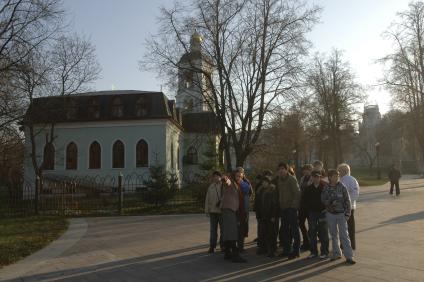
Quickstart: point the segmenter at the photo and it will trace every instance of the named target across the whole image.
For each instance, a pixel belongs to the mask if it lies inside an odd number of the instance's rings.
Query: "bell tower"
[[[211,75],[212,70],[211,65],[202,52],[202,46],[203,38],[199,33],[195,32],[191,35],[190,46],[190,51],[184,54],[178,63],[178,88],[176,98],[177,107],[181,109],[183,113],[208,112],[210,111],[211,99],[208,99],[211,95],[209,79],[207,77]]]

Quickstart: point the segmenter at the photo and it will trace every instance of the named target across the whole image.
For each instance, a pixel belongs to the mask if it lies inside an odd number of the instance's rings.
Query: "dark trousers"
[[[390,181],[390,194],[393,194],[393,189],[395,185],[396,188],[396,195],[399,195],[400,193],[399,181]]]
[[[265,229],[265,225],[264,220],[258,218],[257,221],[257,246],[261,249],[265,249],[266,247],[265,242],[266,237],[265,236],[266,234]]]
[[[291,253],[298,254],[300,251],[300,235],[298,221],[298,210],[294,208],[286,208],[281,211],[281,226],[282,236],[283,250],[284,253]]]
[[[240,251],[244,250],[244,245],[245,237],[247,237],[248,231],[248,218],[247,218],[240,221],[238,227],[238,240],[237,245]]]
[[[302,235],[302,244],[307,248],[308,248],[310,244],[308,236],[308,231],[306,227],[306,220],[308,217],[308,216],[307,212],[303,209],[299,209],[299,227],[301,231]]]
[[[268,254],[274,254],[277,248],[277,232],[276,223],[278,219],[278,218],[273,221],[269,219],[267,219],[263,220],[264,229],[265,233],[264,236],[265,240],[265,244],[266,250]]]
[[[310,245],[311,254],[318,255],[317,240],[317,236],[321,243],[320,251],[322,255],[329,255],[329,243],[328,228],[325,213],[319,212],[310,212],[308,218],[309,231]]]
[[[225,257],[228,258],[234,258],[239,256],[239,252],[236,241],[226,241],[224,242],[225,250]]]
[[[218,225],[219,227],[220,235],[219,239],[219,243],[222,250],[223,246],[222,237],[222,219],[221,214],[217,213],[211,213],[209,214],[210,218],[210,248],[216,249],[218,238]]]
[[[352,249],[355,250],[356,248],[355,231],[355,223],[354,214],[354,210],[351,210],[351,215],[348,220],[347,222],[348,226],[348,231]]]

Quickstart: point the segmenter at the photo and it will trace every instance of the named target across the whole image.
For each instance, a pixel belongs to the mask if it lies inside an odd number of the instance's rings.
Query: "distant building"
[[[35,177],[31,155],[31,142],[28,127],[25,126],[25,121],[31,120],[35,127],[36,161],[43,166],[44,175],[77,177],[94,176],[115,176],[121,173],[125,175],[134,174],[145,175],[149,173],[149,167],[155,165],[163,165],[167,171],[176,173],[181,179],[199,172],[199,167],[204,160],[206,145],[213,143],[218,152],[219,133],[215,116],[209,109],[208,88],[203,72],[212,70],[200,50],[201,36],[196,33],[192,36],[190,52],[183,55],[179,63],[179,85],[175,101],[169,99],[161,92],[152,92],[129,90],[88,92],[64,97],[59,96],[36,98],[30,106],[24,119],[25,147],[24,177],[30,183],[35,183]],[[47,142],[52,124],[54,127],[54,139],[52,143]]]

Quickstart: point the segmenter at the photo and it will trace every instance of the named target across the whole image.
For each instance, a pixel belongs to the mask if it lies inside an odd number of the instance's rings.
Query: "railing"
[[[81,216],[85,215],[122,214],[147,214],[193,212],[201,212],[204,203],[203,199],[193,196],[192,190],[188,188],[182,189],[154,189],[146,187],[145,183],[149,178],[149,174],[138,175],[133,173],[132,175],[120,176],[68,177],[46,176],[38,180],[37,185],[24,184],[18,189],[2,189],[0,193],[0,217],[15,216],[35,214],[52,214]],[[35,194],[35,186],[39,190]]]

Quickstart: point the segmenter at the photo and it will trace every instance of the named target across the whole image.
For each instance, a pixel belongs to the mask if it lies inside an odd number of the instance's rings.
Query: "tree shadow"
[[[272,259],[254,254],[256,248],[250,247],[244,256],[249,262],[244,264],[232,263],[224,260],[222,253],[206,254],[205,245],[198,246],[133,258],[76,268],[65,269],[38,274],[24,276],[11,281],[37,281],[41,280],[54,281],[96,280],[101,281],[111,280],[128,281],[148,281],[161,280],[186,281],[190,280],[203,281],[228,281],[249,279],[250,280],[262,280],[269,281],[277,279],[283,279],[289,281],[298,281],[301,274],[305,278],[316,276],[333,269],[338,266],[328,260],[306,259],[289,260],[279,257]]]

